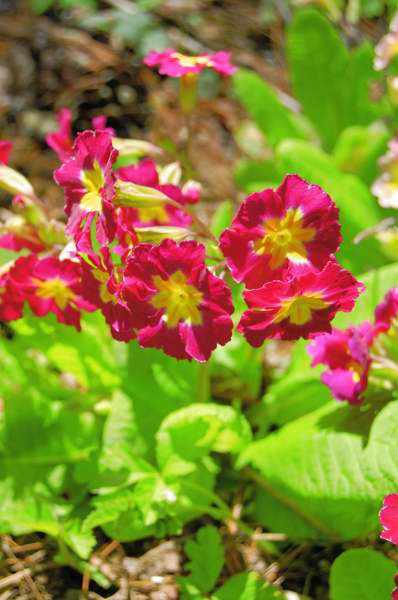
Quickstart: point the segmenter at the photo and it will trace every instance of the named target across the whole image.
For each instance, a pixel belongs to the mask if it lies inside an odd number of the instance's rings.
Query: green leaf
[[[200,592],[207,593],[212,590],[217,581],[225,562],[224,555],[224,548],[222,544],[221,537],[216,527],[209,525],[199,529],[196,536],[196,541],[190,540],[185,544],[184,551],[191,561],[186,564],[186,568],[190,571],[189,580]]]
[[[2,502],[0,509],[0,533],[5,534],[20,535],[29,534],[33,532],[40,532],[54,537],[66,544],[82,559],[88,558],[96,542],[91,532],[83,532],[82,527],[82,518],[78,511],[74,511],[72,503],[53,496],[49,492],[41,483],[16,495],[11,478],[0,481],[0,486]]]
[[[195,461],[207,455],[212,451],[223,453],[237,453],[243,450],[251,440],[251,433],[249,425],[244,416],[229,407],[208,403],[204,404],[195,404],[170,414],[163,422],[156,436],[157,444],[157,454],[159,465],[163,467],[176,456],[188,461]]]
[[[32,0],[31,4],[33,11],[37,14],[42,14],[48,10],[53,5],[54,1],[55,0]]]
[[[353,175],[342,174],[337,168],[332,159],[326,153],[304,141],[298,140],[287,140],[279,145],[276,152],[280,165],[281,170],[287,173],[296,173],[311,183],[319,185],[329,194],[339,208],[340,218],[342,229],[343,242],[337,256],[344,266],[351,269],[356,273],[364,272],[374,267],[378,267],[385,263],[385,258],[382,253],[380,245],[375,239],[366,239],[357,245],[353,245],[353,238],[364,229],[376,225],[381,219],[381,212],[367,188],[360,179]]]
[[[347,112],[347,73],[349,66],[349,54],[338,33],[328,19],[315,9],[307,8],[296,12],[288,31],[287,44],[287,54],[294,93],[300,102],[306,115],[311,119],[316,126],[326,147],[331,149],[339,133],[349,122]]]
[[[238,398],[244,402],[253,402],[257,400],[259,395],[263,377],[262,360],[263,349],[255,349],[248,344],[244,338],[239,334],[235,330],[229,343],[223,347],[219,346],[215,351],[210,362],[212,387],[213,394],[218,398],[226,398],[233,399]]]
[[[57,402],[51,402],[34,387],[24,388],[24,393],[4,398],[4,408],[5,426],[1,436],[0,463],[0,476],[12,476],[16,488],[22,488],[39,481],[44,481],[56,473],[61,475],[67,466],[75,465],[88,458],[90,451],[99,445],[98,423],[90,413],[78,412]],[[62,485],[62,477],[57,477],[58,485]]]
[[[252,193],[257,191],[261,191],[267,187],[276,187],[283,176],[278,170],[275,164],[275,161],[267,160],[262,161],[242,160],[237,162],[235,169],[235,180],[240,189],[248,193]]]
[[[214,496],[212,492],[216,468],[214,463],[208,456],[195,465],[186,463],[179,473],[176,468],[168,473],[166,470],[161,473],[143,460],[137,458],[134,465],[130,463],[131,472],[126,480],[119,488],[105,487],[98,490],[98,495],[93,498],[91,504],[92,509],[84,523],[84,530],[88,531],[100,525],[110,537],[123,541],[131,541],[152,536],[161,537],[180,533],[184,524],[188,521],[207,512],[213,515]]]
[[[91,392],[115,388],[120,382],[120,376],[116,367],[115,346],[103,317],[99,312],[85,314],[82,320],[82,329],[79,333],[74,328],[58,323],[53,314],[38,318],[27,312],[22,320],[13,322],[12,326],[18,336],[15,342],[16,348],[25,349],[36,349],[44,352],[52,365],[61,372],[71,374],[83,388],[89,388]]]
[[[92,8],[96,8],[97,6],[97,0],[58,0],[58,2],[62,8],[68,9],[72,8],[76,6],[82,6]]]
[[[241,69],[233,76],[234,89],[238,97],[248,112],[250,116],[257,124],[272,146],[287,138],[304,137],[295,121],[294,116],[281,102],[271,87],[255,73]]]
[[[390,134],[384,127],[377,124],[368,127],[356,126],[352,126],[342,131],[337,141],[333,154],[336,164],[341,171],[357,175],[369,186],[376,178],[378,174],[378,160],[385,151]]]
[[[361,15],[366,18],[373,18],[382,15],[384,11],[386,3],[382,0],[360,0],[360,5]],[[393,4],[396,4],[396,0],[393,0]]]
[[[276,587],[267,584],[254,572],[248,573],[241,573],[232,577],[211,596],[211,600],[282,600],[283,596]]]
[[[211,220],[211,225],[210,225],[212,233],[218,238],[224,230],[231,225],[231,223],[235,210],[233,205],[231,201],[227,200],[217,205],[217,206]]]
[[[375,71],[373,67],[374,59],[374,48],[369,41],[366,41],[351,51],[350,56],[349,73],[348,71],[346,82],[349,81],[349,87],[347,87],[347,98],[349,114],[349,124],[367,125],[373,122],[382,116],[385,111],[382,100],[378,102],[373,102],[370,98],[370,84],[380,80],[380,74]]]
[[[398,464],[398,452],[395,441],[398,430],[398,402],[391,402],[381,410],[375,399],[372,405],[362,410],[333,402],[312,413],[297,420],[262,440],[253,443],[243,455],[243,460],[250,462],[262,475],[251,474],[263,490],[258,497],[255,507],[255,514],[260,523],[276,531],[283,531],[294,538],[306,537],[350,540],[379,532],[378,513],[384,496],[394,489]]]
[[[128,346],[128,356],[124,372],[124,391],[133,400],[134,416],[139,431],[146,444],[146,453],[148,458],[154,458],[154,436],[164,418],[170,413],[193,402],[198,384],[198,362],[178,361],[158,350],[140,348],[136,343],[132,341]]]
[[[140,436],[135,419],[133,404],[132,400],[120,391],[116,391],[112,401],[111,409],[104,426],[100,463],[105,467],[115,471],[122,469],[130,469],[136,467],[137,456],[143,452],[143,442],[140,438]]]
[[[369,92],[369,85],[379,77],[373,69],[373,48],[367,41],[350,53],[344,44],[337,29],[317,9],[307,8],[296,12],[288,32],[287,51],[293,89],[306,114],[316,126],[326,148],[332,148],[340,132],[349,125],[367,125],[381,116],[384,111],[383,103],[371,102]]]
[[[330,389],[320,381],[320,374],[323,370],[321,366],[314,368],[310,366],[310,357],[307,351],[307,342],[300,340],[294,347],[291,363],[287,371],[283,373],[279,379],[268,387],[263,399],[263,404],[256,417],[256,422],[259,428],[259,433],[265,433],[270,426],[282,426],[308,413],[318,409],[331,399]]]
[[[394,576],[397,570],[395,563],[381,554],[370,549],[361,548],[348,550],[342,553],[333,563],[330,576],[330,600],[390,600],[392,590],[394,583]]]
[[[398,265],[392,264],[369,272],[359,276],[359,280],[365,285],[365,291],[357,300],[354,310],[350,313],[340,313],[336,318],[333,323],[337,328],[345,328],[353,325],[357,325],[366,320],[373,321],[376,305],[382,301],[384,296],[389,289],[397,285],[398,271]]]

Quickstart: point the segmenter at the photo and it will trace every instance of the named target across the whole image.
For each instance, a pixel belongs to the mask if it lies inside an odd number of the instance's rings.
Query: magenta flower
[[[380,535],[381,538],[390,542],[398,546],[398,493],[394,493],[389,495],[385,496],[382,508],[379,514],[380,521],[383,528],[382,532]],[[395,586],[396,586],[392,592],[392,600],[398,600],[398,573],[395,577]]]
[[[205,254],[204,246],[193,241],[177,243],[172,240],[165,240],[158,246],[143,244],[137,246],[127,265],[124,282],[124,298],[132,313],[144,319],[147,324],[138,331],[138,339],[141,346],[159,348],[166,353],[179,359],[195,359],[200,362],[207,361],[217,345],[224,345],[231,339],[233,323],[230,316],[233,311],[230,291],[224,281],[211,273],[204,264]]]
[[[190,74],[198,74],[206,68],[212,69],[222,76],[232,76],[238,68],[230,62],[230,53],[224,51],[220,51],[213,54],[204,53],[196,56],[188,56],[180,53],[173,49],[169,48],[161,52],[151,50],[144,59],[144,64],[152,68],[157,67],[160,75],[164,75],[172,77],[181,77]]]
[[[398,546],[398,492],[385,496],[382,508],[379,514],[381,524],[383,528],[382,532],[380,535],[381,538],[390,542]]]
[[[58,124],[58,130],[47,135],[46,138],[47,145],[55,152],[61,161],[67,160],[72,154],[73,149],[72,126],[72,114],[71,110],[67,108],[62,108],[57,116]]]
[[[289,273],[285,273],[285,280],[270,281],[260,288],[244,292],[244,297],[249,309],[243,313],[238,329],[246,338],[249,343],[256,347],[261,346],[265,339],[270,338],[289,340],[312,337],[316,333],[331,331],[331,321],[338,311],[351,311],[356,299],[363,289],[363,285],[354,278],[351,273],[343,269],[334,261],[330,261],[320,272],[306,265],[293,266]]]
[[[329,387],[333,395],[337,400],[346,401],[353,405],[362,403],[361,394],[367,389],[368,377],[371,361],[369,350],[375,335],[375,329],[370,323],[364,322],[358,327],[352,327],[345,330],[334,329],[329,333],[318,335],[308,347],[308,351],[312,358],[312,366],[323,364],[329,368],[321,376],[322,382]]]
[[[57,155],[62,163],[72,156],[73,152],[74,140],[72,134],[72,114],[71,110],[67,108],[62,108],[57,116],[58,124],[58,130],[47,135],[46,137],[46,141],[48,145]],[[104,115],[100,115],[92,119],[92,126],[93,130],[100,130],[105,131],[112,136],[116,135],[114,129],[107,127],[106,124],[107,119]]]
[[[64,188],[66,198],[65,211],[69,218],[66,231],[77,239],[87,234],[94,219],[97,218],[96,224],[97,238],[101,244],[105,244],[113,239],[116,228],[113,201],[115,194],[114,184],[115,180],[112,168],[118,154],[117,150],[113,148],[111,135],[105,131],[92,131],[88,130],[77,135],[72,156],[55,171],[55,181]]]
[[[54,257],[40,258],[33,254],[28,256],[18,258],[9,272],[9,282],[10,289],[14,290],[28,302],[33,312],[38,316],[44,316],[51,312],[55,314],[59,322],[73,326],[80,331],[80,314],[82,310],[91,311],[96,308],[81,297],[82,287],[80,263],[69,260],[60,260]]]
[[[139,323],[120,296],[122,275],[121,268],[117,269],[113,264],[110,252],[108,248],[104,247],[100,249],[98,255],[93,252],[81,258],[82,276],[82,295],[88,302],[101,310],[111,330],[111,334],[114,339],[121,341],[128,342],[136,337],[136,326],[143,323]]]
[[[12,142],[8,140],[0,140],[0,164],[3,164],[8,165],[9,159],[13,146],[13,142]]]
[[[10,282],[9,271],[0,276],[0,321],[10,321],[20,319],[23,315],[24,299],[19,290],[11,287]]]
[[[296,175],[288,175],[276,191],[269,189],[251,195],[242,204],[232,223],[232,227],[224,231],[220,239],[220,246],[225,256],[233,277],[237,282],[244,282],[248,288],[256,288],[270,281],[282,278],[290,264],[303,264],[312,265],[320,269],[324,267],[331,255],[336,252],[341,241],[340,228],[338,221],[338,210],[328,195],[318,186],[310,184]]]
[[[380,334],[388,331],[394,323],[398,313],[398,288],[393,288],[388,291],[383,300],[375,309],[375,325],[376,329]]]

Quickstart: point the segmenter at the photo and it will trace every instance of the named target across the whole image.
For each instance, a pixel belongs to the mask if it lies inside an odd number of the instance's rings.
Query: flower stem
[[[198,78],[197,74],[186,74],[180,78],[180,86],[179,90],[180,96],[180,105],[183,113],[188,114],[192,112],[196,105],[197,101],[197,84]]]

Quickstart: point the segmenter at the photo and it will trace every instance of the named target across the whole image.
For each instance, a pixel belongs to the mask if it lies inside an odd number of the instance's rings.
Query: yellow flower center
[[[329,304],[322,299],[319,294],[313,293],[312,293],[294,297],[282,301],[281,306],[276,315],[273,321],[275,323],[279,323],[285,319],[289,318],[290,322],[295,325],[302,325],[311,320],[312,315],[312,311],[321,310],[327,308]]]
[[[94,160],[93,169],[89,170],[84,170],[82,173],[81,180],[84,186],[87,191],[81,199],[80,202],[81,207],[87,211],[92,211],[101,212],[102,208],[102,201],[100,191],[104,185],[105,181],[103,172],[97,161]]]
[[[35,293],[38,297],[46,299],[53,299],[60,310],[65,310],[66,306],[75,299],[75,294],[62,279],[56,277],[45,281],[35,278],[31,280],[37,288]]]
[[[144,208],[138,208],[138,214],[140,221],[144,222],[148,222],[154,220],[155,220],[162,224],[167,223],[169,219],[166,210],[162,205],[158,207]]]
[[[270,267],[274,269],[278,268],[285,262],[286,258],[296,262],[302,262],[307,260],[307,252],[304,243],[312,240],[316,233],[315,229],[303,226],[303,215],[300,209],[288,209],[285,215],[282,219],[270,219],[264,222],[264,228],[265,234],[263,238],[254,242],[254,250],[259,254],[271,254]]]
[[[186,276],[180,271],[177,271],[166,280],[158,276],[153,277],[153,281],[158,291],[151,300],[151,304],[157,309],[165,309],[165,319],[168,327],[174,327],[181,321],[186,321],[193,325],[198,325],[202,323],[202,316],[198,308],[203,299],[203,294],[187,282]]]
[[[364,367],[355,360],[353,358],[349,363],[347,367],[352,373],[352,378],[354,382],[354,383],[358,383],[360,380],[362,376],[364,371]]]
[[[112,302],[113,304],[117,304],[117,299],[114,295],[110,293],[107,287],[107,283],[109,279],[109,275],[105,272],[98,269],[93,269],[92,272],[93,277],[99,282],[99,294],[100,298],[103,303],[108,303]]]
[[[179,62],[180,66],[187,67],[194,67],[197,65],[202,65],[211,66],[211,61],[208,57],[202,56],[189,56],[176,52],[170,56],[175,59]]]

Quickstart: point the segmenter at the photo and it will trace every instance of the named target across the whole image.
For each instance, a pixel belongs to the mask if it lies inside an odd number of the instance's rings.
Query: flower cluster
[[[92,124],[96,128],[78,134],[74,141],[71,136],[71,114],[65,109],[59,116],[59,130],[48,137],[48,143],[57,153],[62,163],[55,173],[55,180],[64,189],[66,222],[65,229],[50,221],[34,197],[16,195],[12,207],[24,217],[17,233],[13,221],[16,215],[6,215],[2,245],[16,250],[27,249],[32,253],[19,257],[1,276],[1,319],[10,320],[21,318],[25,302],[38,317],[53,312],[60,322],[79,328],[81,311],[101,310],[115,339],[126,342],[136,338],[143,347],[156,347],[177,358],[207,360],[216,346],[228,342],[232,333],[232,311],[231,292],[223,280],[215,275],[205,264],[205,246],[197,241],[183,239],[191,236],[188,228],[192,225],[191,207],[200,199],[200,186],[192,180],[181,186],[181,171],[177,162],[159,168],[150,157],[125,167],[117,167],[118,151],[115,147],[113,133],[102,120]],[[62,236],[50,235],[52,230],[57,231],[61,227]],[[5,153],[10,148],[4,143]]]
[[[380,535],[381,538],[390,542],[398,546],[398,493],[394,493],[386,496],[384,499],[383,505],[379,515],[381,524],[383,528],[382,532]],[[398,600],[398,573],[395,577],[395,587],[392,593],[392,600]]]
[[[341,240],[338,210],[328,195],[319,187],[308,183],[296,175],[288,175],[276,192],[271,189],[250,195],[242,204],[229,229],[224,231],[219,242],[233,278],[247,287],[244,297],[249,309],[242,316],[238,329],[253,346],[260,346],[266,338],[293,340],[301,337],[308,338],[319,332],[331,331],[330,323],[338,311],[350,311],[363,286],[349,272],[341,268],[334,257]]]
[[[382,303],[377,306],[373,323],[365,322],[355,327],[350,327],[344,330],[334,329],[329,333],[317,336],[309,346],[308,351],[312,358],[312,366],[323,364],[328,369],[322,374],[321,379],[330,389],[334,397],[338,400],[348,401],[351,405],[361,404],[363,400],[363,394],[367,388],[370,369],[374,368],[376,372],[385,366],[389,367],[385,342],[391,337],[396,328],[396,320],[398,313],[398,288],[392,288],[386,295]],[[387,338],[383,334],[388,334]]]
[[[182,182],[182,172],[178,162],[160,166],[153,159],[160,151],[147,142],[119,139],[102,116],[94,118],[90,129],[72,136],[72,117],[69,109],[63,109],[58,116],[58,130],[47,137],[48,144],[56,153],[61,163],[53,177],[64,193],[66,224],[53,220],[25,177],[7,166],[10,150],[9,142],[0,143],[0,186],[14,195],[10,211],[6,212],[0,238],[0,246],[30,252],[4,268],[0,275],[1,295],[0,311],[3,321],[21,318],[26,303],[38,317],[53,312],[60,322],[80,328],[81,311],[101,310],[115,340],[127,342],[135,338],[142,347],[158,348],[178,359],[207,361],[215,347],[228,343],[233,331],[231,290],[227,284],[228,270],[236,281],[245,284],[244,298],[248,306],[237,327],[252,346],[260,346],[266,338],[295,339],[331,331],[331,322],[337,311],[350,311],[363,286],[336,262],[335,255],[341,240],[337,209],[330,197],[319,187],[308,183],[296,175],[288,175],[277,190],[268,189],[244,199],[231,225],[222,234],[219,243],[196,213],[195,206],[201,195],[200,185],[194,181]],[[235,71],[226,52],[187,58],[171,49],[161,53],[151,52],[144,61],[151,66],[159,65],[161,73],[179,77],[195,76],[206,67],[226,76]],[[207,264],[209,254],[213,267]]]
[[[64,109],[59,116],[59,130],[48,137],[49,144],[57,153],[62,163],[55,173],[55,180],[64,189],[67,223],[63,232],[61,224],[50,220],[32,195],[20,194],[13,199],[13,207],[20,221],[15,225],[15,216],[7,218],[0,243],[15,250],[28,249],[32,254],[19,258],[2,276],[2,315],[4,319],[20,318],[25,301],[38,316],[53,312],[59,321],[80,328],[80,311],[101,310],[115,339],[126,342],[136,338],[142,347],[156,347],[177,358],[206,361],[217,345],[227,343],[233,334],[231,291],[222,278],[206,265],[206,246],[192,237],[212,238],[191,210],[200,197],[200,186],[192,180],[181,186],[181,170],[176,162],[161,168],[150,158],[118,168],[118,151],[114,143],[114,133],[101,118],[93,124],[93,129],[82,132],[72,139],[70,113]],[[350,310],[361,288],[352,275],[340,267],[334,258],[340,239],[337,208],[319,187],[310,185],[297,176],[288,176],[277,191],[268,190],[251,196],[243,202],[231,226],[221,235],[220,246],[233,277],[248,288],[244,295],[249,308],[243,315],[238,328],[255,347],[261,345],[266,338],[295,339],[330,330],[330,322],[338,310]]]

